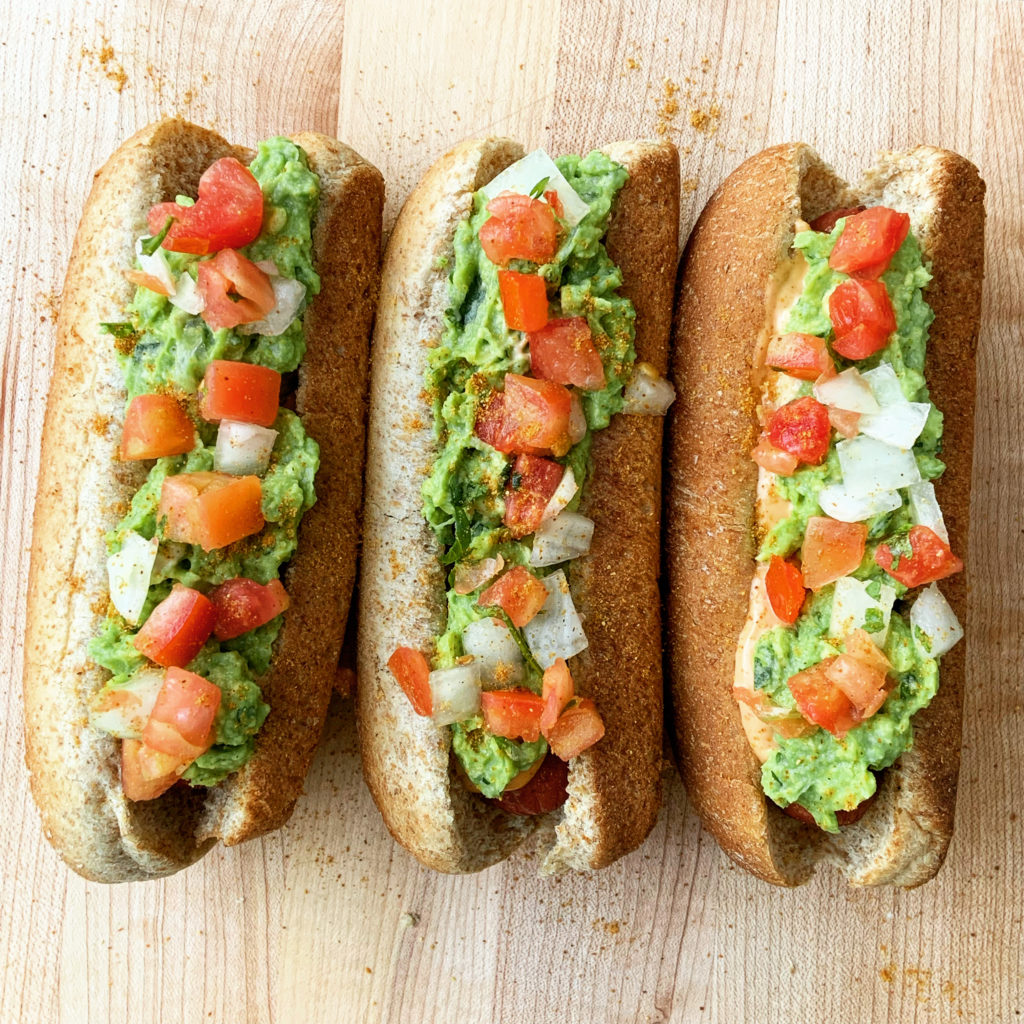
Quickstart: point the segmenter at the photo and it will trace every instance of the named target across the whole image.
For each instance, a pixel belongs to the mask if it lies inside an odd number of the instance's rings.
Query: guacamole
[[[938,687],[938,666],[911,637],[906,608],[897,600],[883,646],[897,683],[878,712],[840,738],[822,728],[798,739],[777,737],[778,745],[761,769],[764,792],[781,806],[800,802],[825,831],[838,831],[836,811],[853,809],[876,791],[875,772],[892,764],[913,742],[912,716],[931,701]],[[885,349],[855,364],[862,373],[886,361],[893,367],[905,397],[912,402],[930,402],[924,372],[928,330],[934,315],[922,294],[932,275],[922,261],[920,248],[912,233],[908,235],[883,276],[898,325]],[[834,585],[828,585],[806,601],[795,626],[770,629],[759,638],[754,653],[754,685],[777,707],[792,708],[796,705],[787,684],[793,675],[842,652],[839,640],[829,635]],[[792,309],[784,330],[833,339],[827,296],[847,276],[829,268],[827,260],[846,223],[844,218],[827,234],[810,230],[797,233],[794,244],[809,264],[802,293]],[[774,555],[789,556],[800,549],[809,517],[824,515],[816,499],[824,485],[842,480],[835,444],[821,466],[801,466],[791,477],[778,477],[779,492],[792,504],[790,514],[771,529],[761,542],[758,559],[765,562]],[[867,519],[868,541],[864,560],[853,576],[868,583],[868,593],[877,599],[883,582],[901,598],[907,588],[886,573],[874,560],[874,549],[882,542],[899,552],[912,524],[908,495],[904,489],[902,507]],[[941,476],[942,414],[932,404],[924,430],[912,448],[923,480]],[[882,629],[881,615],[876,610],[865,628]],[[854,364],[831,351],[838,371]]]
[[[454,261],[448,285],[449,302],[441,342],[430,353],[426,386],[434,411],[433,429],[440,450],[422,487],[423,515],[443,545],[445,565],[454,565],[501,555],[506,565],[529,565],[531,544],[514,538],[504,524],[505,494],[513,460],[477,437],[474,431],[479,409],[509,373],[528,374],[530,362],[518,332],[507,328],[498,285],[498,267],[484,254],[478,232],[489,216],[486,196],[476,193],[471,214],[457,226],[454,239]],[[635,312],[629,300],[618,294],[623,278],[602,244],[615,198],[629,176],[625,168],[598,151],[584,157],[566,156],[555,160],[560,172],[591,209],[575,227],[560,221],[561,240],[553,259],[542,266],[513,259],[509,269],[540,274],[546,280],[550,299],[560,308],[551,317],[586,317],[606,374],[602,390],[581,392],[587,435],[556,462],[571,466],[581,491],[588,474],[591,436],[624,407],[623,391],[635,361]],[[477,718],[453,725],[453,749],[471,781],[487,796],[499,796],[510,780],[547,753],[544,739],[528,744],[491,735]],[[433,668],[451,667],[462,654],[461,633],[470,622],[500,612],[477,605],[483,586],[463,596],[448,588],[446,629],[437,639]],[[525,659],[524,685],[540,693],[542,672],[530,654],[522,632],[505,619]],[[541,577],[557,567],[530,570]],[[568,508],[576,509],[579,491]]]
[[[211,330],[201,315],[186,313],[159,293],[139,286],[128,310],[128,321],[114,335],[132,342],[118,346],[128,399],[155,391],[183,396],[198,426],[198,444],[188,454],[157,459],[121,521],[106,536],[109,554],[119,551],[128,531],[161,541],[140,621],[134,628],[113,610],[90,646],[90,657],[113,675],[106,687],[123,688],[150,662],[135,649],[132,637],[176,582],[202,591],[237,576],[265,584],[280,577],[282,567],[295,552],[300,518],[316,501],[314,478],[319,465],[319,449],[294,412],[281,408],[273,427],[278,433],[261,486],[264,527],[260,532],[213,551],[164,539],[166,522],[157,518],[162,484],[169,475],[213,470],[216,427],[198,418],[195,393],[211,360],[249,361],[284,373],[296,370],[306,350],[301,311],[321,286],[312,261],[312,223],[319,197],[319,183],[302,149],[283,137],[262,142],[250,168],[265,196],[261,235],[242,252],[252,261],[273,260],[280,274],[301,281],[307,290],[299,314],[280,335],[269,337],[233,329]],[[211,786],[243,766],[254,750],[254,738],[269,711],[256,680],[266,672],[282,621],[280,617],[227,642],[211,638],[186,668],[220,687],[222,695],[212,748],[188,766],[183,777],[193,785]],[[173,275],[196,275],[197,256],[164,251]]]

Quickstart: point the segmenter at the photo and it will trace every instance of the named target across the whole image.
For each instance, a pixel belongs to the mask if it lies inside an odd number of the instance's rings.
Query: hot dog
[[[664,378],[677,241],[678,157],[666,143],[623,143],[556,163],[505,138],[463,143],[436,163],[405,204],[387,248],[373,347],[358,651],[358,720],[365,779],[392,835],[425,864],[448,873],[478,870],[507,856],[526,835],[539,829],[543,871],[600,868],[640,844],[654,823],[659,803],[661,740],[658,569],[661,416],[630,413],[662,412],[672,395]]]
[[[70,866],[87,878],[109,882],[164,876],[194,861],[216,841],[234,844],[282,825],[297,799],[325,716],[353,584],[361,487],[367,347],[378,280],[383,183],[379,172],[343,144],[314,133],[267,140],[254,153],[182,120],[163,120],[125,141],[97,175],[77,232],[61,304],[53,379],[45,421],[32,553],[24,679],[27,762],[47,836]]]
[[[984,186],[975,167],[957,154],[929,147],[881,155],[856,189],[845,184],[807,145],[769,148],[745,162],[714,194],[691,236],[680,278],[672,374],[682,397],[671,414],[666,497],[667,634],[675,738],[684,780],[703,822],[730,856],[762,879],[789,886],[806,880],[819,862],[832,862],[854,884],[918,885],[933,876],[943,861],[953,826],[964,683],[966,602],[965,571],[973,427],[974,369],[983,272]]]

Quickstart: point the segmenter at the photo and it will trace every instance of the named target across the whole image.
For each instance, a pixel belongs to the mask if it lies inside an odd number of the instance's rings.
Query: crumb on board
[[[118,93],[122,92],[128,83],[128,76],[121,61],[117,57],[108,36],[102,36],[99,49],[92,49],[83,45],[80,52],[81,58],[100,70],[103,75],[114,83],[115,89]]]

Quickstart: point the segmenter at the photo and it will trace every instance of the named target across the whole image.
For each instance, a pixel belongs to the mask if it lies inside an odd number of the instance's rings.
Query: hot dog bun
[[[745,620],[754,565],[756,465],[749,456],[759,431],[752,366],[755,346],[765,327],[767,285],[792,244],[795,221],[861,202],[886,205],[907,213],[934,276],[924,295],[934,311],[925,372],[934,402],[945,414],[944,475],[935,483],[954,549],[966,552],[973,434],[974,372],[983,270],[984,186],[974,165],[954,153],[928,147],[880,155],[856,189],[849,187],[805,144],[771,147],[743,163],[712,196],[691,237],[680,276],[672,371],[679,399],[670,414],[666,503],[667,633],[675,741],[686,788],[705,825],[731,857],[762,879],[787,886],[806,881],[819,861],[833,862],[852,884],[916,885],[933,876],[942,863],[952,832],[959,753],[966,646],[962,641],[941,659],[941,687],[929,706],[914,716],[914,745],[881,776],[879,797],[861,820],[834,837],[786,817],[763,793],[759,764],[745,736],[732,690],[737,639]],[[966,622],[966,580],[962,573],[943,581],[943,590],[961,622]]]
[[[121,273],[133,263],[135,239],[145,233],[149,206],[182,193],[194,195],[201,172],[222,155],[248,162],[253,154],[198,126],[172,118],[148,126],[124,143],[97,174],[78,229],[62,298],[53,375],[44,428],[30,577],[24,678],[27,762],[47,836],[72,868],[89,879],[112,882],[163,876],[194,862],[217,840],[233,844],[281,826],[299,794],[326,712],[354,578],[361,487],[367,345],[378,281],[383,184],[379,172],[346,146],[314,132],[295,136],[321,181],[321,201],[314,229],[314,258],[323,288],[305,313],[307,352],[299,372],[296,408],[321,450],[316,503],[300,527],[300,545],[283,578],[291,598],[269,673],[259,681],[271,712],[258,736],[256,753],[244,768],[210,791],[177,786],[155,801],[129,803],[120,788],[118,742],[88,725],[88,703],[108,674],[90,661],[85,650],[106,616],[108,601],[104,533],[117,523],[148,467],[117,459],[126,398],[111,336],[101,331],[100,323],[120,320],[134,290]]]
[[[440,335],[448,301],[446,259],[452,257],[454,228],[471,210],[473,193],[524,154],[517,142],[495,138],[462,143],[436,163],[406,202],[387,248],[373,345],[364,538],[360,584],[358,714],[364,774],[387,826],[398,841],[428,866],[447,872],[477,871],[507,856],[538,822],[505,814],[497,805],[467,791],[449,770],[450,732],[417,715],[386,666],[398,641],[427,651],[443,628],[445,579],[438,542],[422,517],[420,484],[435,457],[431,406],[423,388],[427,354]],[[653,826],[659,804],[661,745],[661,678],[657,587],[661,418],[619,416],[594,439],[594,465],[580,510],[596,522],[593,549],[575,565],[571,575],[572,596],[585,621],[590,647],[570,663],[578,692],[593,698],[605,720],[605,739],[570,762],[567,804],[545,819],[541,843],[544,872],[599,868],[637,846]],[[624,273],[623,291],[636,306],[637,356],[665,371],[677,240],[679,158],[668,143],[619,143],[605,150],[631,173],[618,198],[606,240],[608,252]]]

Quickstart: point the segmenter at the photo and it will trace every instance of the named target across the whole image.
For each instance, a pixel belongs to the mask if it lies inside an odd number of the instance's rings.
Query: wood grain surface
[[[1024,4],[1008,2],[817,2],[606,0],[421,0],[271,0],[258,6],[217,0],[74,0],[45,4],[0,0],[2,216],[3,371],[0,395],[0,588],[0,821],[0,1024],[100,1021],[215,1022],[852,1022],[1015,1021],[1024,1016],[1024,889],[1022,635],[1024,373],[1019,358],[1024,317]],[[246,144],[270,133],[310,128],[337,134],[382,168],[388,183],[388,226],[418,175],[450,144],[467,135],[501,131],[560,152],[636,135],[666,135],[681,148],[684,236],[713,188],[741,159],[771,143],[803,138],[851,176],[877,149],[926,142],[959,150],[978,164],[988,184],[988,265],[980,355],[972,531],[971,648],[957,833],[939,878],[914,892],[851,891],[826,873],[798,891],[778,892],[733,867],[700,828],[672,771],[659,824],[644,848],[597,876],[540,881],[527,854],[475,877],[451,878],[428,873],[390,841],[359,777],[350,701],[337,700],[303,798],[290,825],[268,839],[215,853],[167,881],[111,887],[88,884],[66,870],[41,835],[23,764],[20,685],[25,585],[41,426],[54,338],[54,316],[73,233],[94,170],[124,137],[159,114],[184,114]]]

